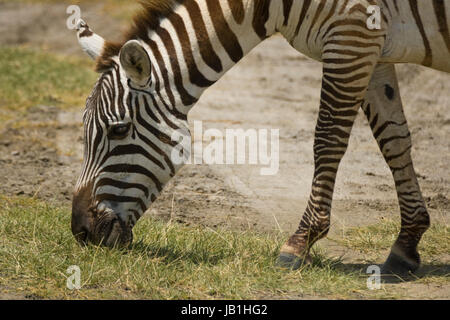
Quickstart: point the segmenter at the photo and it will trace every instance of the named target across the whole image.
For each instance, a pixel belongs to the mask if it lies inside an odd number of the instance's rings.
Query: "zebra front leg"
[[[417,250],[417,246],[423,234],[429,226],[430,220],[418,183],[411,158],[411,138],[406,119],[404,114],[394,65],[380,65],[376,68],[367,93],[363,108],[371,127],[373,134],[386,161],[389,166],[394,178],[401,214],[401,231],[391,250],[390,254],[382,269],[383,274],[392,273],[404,275],[411,271],[417,270],[420,264],[420,257]]]
[[[331,116],[328,102],[322,101],[315,133],[314,150],[314,156],[315,168],[310,197],[306,208],[297,230],[282,247],[278,261],[279,266],[295,269],[298,269],[301,265],[311,263],[311,258],[309,252],[312,245],[318,240],[326,236],[329,230],[332,198],[336,176],[339,164],[347,148],[352,125],[362,101],[353,101],[352,106],[344,111],[345,117],[341,118]]]
[[[332,198],[336,176],[339,164],[347,148],[349,138],[352,126],[358,110],[362,101],[354,101],[350,103],[347,108],[339,110],[329,106],[331,102],[336,102],[328,99],[332,99],[324,91],[315,132],[314,149],[314,157],[315,167],[311,193],[308,204],[297,230],[282,247],[278,261],[278,265],[295,269],[299,268],[303,264],[307,264],[311,262],[309,251],[312,245],[318,240],[326,236],[328,232],[330,224],[330,215]],[[342,117],[338,117],[337,114],[342,114]]]
[[[316,241],[326,236],[330,226],[330,217],[332,198],[338,166],[347,149],[349,138],[354,120],[361,105],[370,80],[373,69],[376,64],[376,54],[358,53],[358,49],[346,48],[341,50],[346,58],[339,59],[337,55],[341,48],[329,48],[330,55],[324,54],[324,72],[322,85],[321,100],[317,124],[315,129],[314,152],[314,159],[315,167],[311,193],[308,204],[297,230],[281,248],[277,264],[282,267],[296,269],[302,265],[310,262],[309,250]],[[360,58],[349,59],[349,54]]]

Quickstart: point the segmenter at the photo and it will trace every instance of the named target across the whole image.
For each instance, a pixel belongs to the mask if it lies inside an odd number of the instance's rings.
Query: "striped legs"
[[[394,177],[401,213],[401,231],[382,270],[383,273],[405,274],[409,271],[414,271],[420,266],[420,257],[417,251],[417,245],[430,223],[429,216],[418,184],[411,157],[411,137],[404,114],[394,65],[378,65],[376,69],[367,94],[363,109],[369,121],[373,134]]]
[[[429,216],[418,184],[411,157],[411,137],[403,109],[394,65],[378,65],[375,69],[362,107],[369,121],[374,136],[393,175],[397,192],[401,214],[401,228],[400,233],[392,248],[389,256],[382,269],[382,274],[391,273],[402,275],[408,272],[417,270],[420,264],[420,257],[417,251],[417,246],[424,232],[428,229],[430,222]],[[296,232],[281,249],[279,260],[279,265],[295,269],[310,261],[309,250],[315,241],[325,236],[329,230],[331,203],[334,183],[339,162],[344,154],[347,145],[352,123],[358,109],[348,109],[348,119],[332,120],[326,116],[324,100],[322,101],[316,131],[316,137],[314,145],[315,165],[315,170],[312,190],[308,206]],[[332,123],[340,124],[338,131],[334,132],[333,127]],[[325,74],[324,85],[327,81]]]

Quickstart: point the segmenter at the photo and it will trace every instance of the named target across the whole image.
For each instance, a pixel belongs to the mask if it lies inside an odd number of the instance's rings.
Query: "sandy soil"
[[[259,173],[261,166],[251,165],[187,165],[172,181],[147,213],[181,222],[225,227],[292,232],[296,229],[308,199],[313,170],[313,131],[318,110],[321,76],[321,65],[303,56],[289,46],[283,38],[275,36],[258,46],[216,84],[207,91],[189,116],[189,121],[202,120],[205,128],[280,129],[280,165],[278,175],[262,177]],[[7,127],[0,132],[0,193],[15,195],[30,195],[70,206],[71,191],[81,166],[81,105],[76,112],[64,112],[52,106],[34,106],[27,119],[35,125],[26,131]],[[450,117],[448,113],[450,102],[450,75],[418,66],[403,65],[398,67],[401,91],[413,141],[413,157],[421,186],[433,221],[449,222],[450,200],[449,140],[450,132]],[[332,215],[332,235],[340,233],[345,228],[376,223],[382,217],[399,217],[393,178],[379,151],[366,120],[361,111],[353,130],[349,149],[342,162],[338,176]],[[65,28],[65,5],[34,5],[0,4],[0,40],[1,44],[38,46],[60,54],[83,55],[77,44],[75,34]],[[101,4],[82,6],[83,15],[94,30],[105,37],[115,38],[126,23],[105,15]],[[437,294],[420,295],[420,298],[450,298],[450,288],[431,290]],[[426,290],[405,285],[412,297]],[[339,255],[340,249],[324,241],[331,254]],[[357,263],[358,255],[350,253],[344,258],[350,263]]]

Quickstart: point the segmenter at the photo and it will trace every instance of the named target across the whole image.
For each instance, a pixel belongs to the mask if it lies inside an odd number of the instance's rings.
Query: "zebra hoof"
[[[395,253],[391,252],[388,257],[385,263],[382,265],[381,270],[382,275],[396,275],[402,277],[407,277],[412,273],[416,272],[420,265],[420,262],[416,262],[401,256]]]
[[[303,266],[312,264],[312,261],[309,255],[302,257],[289,253],[285,253],[281,252],[277,260],[276,265],[281,268],[293,270],[296,270]]]

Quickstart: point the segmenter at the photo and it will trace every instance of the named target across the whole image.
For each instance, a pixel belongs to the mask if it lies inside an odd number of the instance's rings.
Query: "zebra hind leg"
[[[411,157],[411,138],[406,119],[404,114],[394,65],[377,65],[369,87],[363,107],[374,136],[385,159],[393,175],[397,192],[401,214],[401,229],[398,237],[391,249],[389,256],[381,269],[382,274],[406,275],[417,270],[420,264],[420,257],[417,250],[417,246],[423,234],[430,225],[430,219],[418,184]]]

